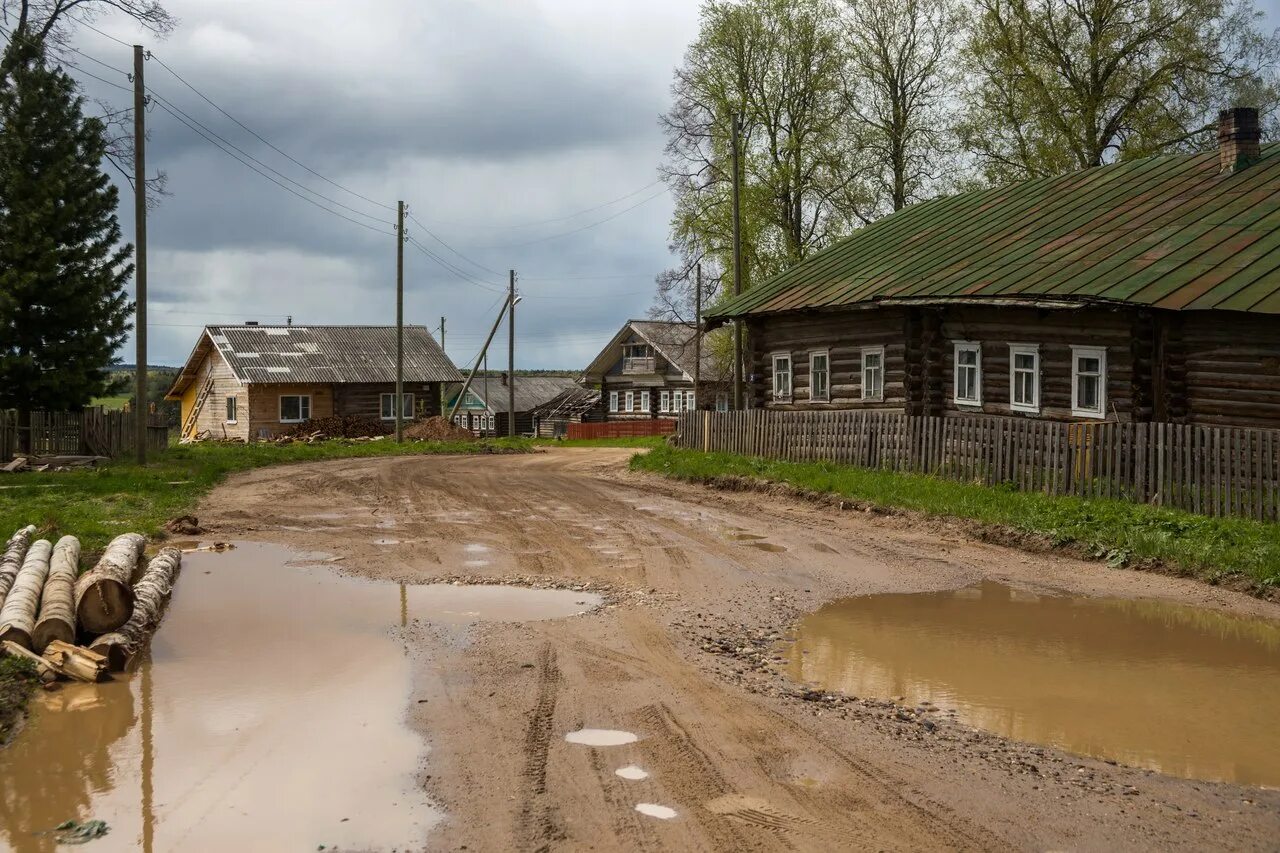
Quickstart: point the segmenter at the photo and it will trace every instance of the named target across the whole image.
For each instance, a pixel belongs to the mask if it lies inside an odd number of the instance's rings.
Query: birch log
[[[21,567],[32,536],[37,529],[33,524],[20,529],[7,541],[4,553],[0,558],[0,607],[2,607],[5,599]]]
[[[0,643],[11,641],[27,649],[32,649],[32,634],[42,591],[49,572],[52,544],[47,540],[41,539],[32,544],[27,552],[20,570],[0,610]]]
[[[112,540],[94,568],[79,578],[74,586],[74,605],[78,624],[87,634],[96,635],[116,630],[128,620],[132,612],[133,598],[130,580],[145,545],[145,537],[135,533],[126,533]]]
[[[157,626],[172,592],[175,579],[180,566],[182,553],[177,547],[165,547],[151,560],[143,576],[133,588],[135,598],[132,615],[127,622],[116,631],[99,637],[90,644],[91,650],[106,657],[111,671],[123,671]]]
[[[73,536],[64,536],[54,546],[51,559],[49,574],[44,586],[39,613],[32,636],[33,651],[42,654],[51,641],[58,640],[68,644],[75,644],[74,584],[77,578],[81,548],[79,540]]]

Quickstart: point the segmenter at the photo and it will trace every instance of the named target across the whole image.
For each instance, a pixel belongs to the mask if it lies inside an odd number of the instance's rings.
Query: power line
[[[73,18],[79,24],[120,45],[132,48],[131,44],[107,33],[97,28],[90,24],[82,18]]]
[[[482,249],[515,248],[532,245],[569,236],[598,226],[613,220],[665,194],[667,189],[650,196],[605,218],[568,231],[516,243],[500,244],[478,247]]]
[[[215,140],[216,134],[209,135],[200,129],[201,125],[193,119],[189,121],[180,115],[181,111],[176,108],[171,108],[167,101],[153,93],[152,98],[158,106],[188,128],[225,153],[284,190],[334,216],[377,233],[386,233],[380,229],[332,209],[297,191],[273,177],[249,161],[254,158],[242,158],[232,151],[233,146],[226,142],[227,147]],[[390,223],[378,221],[389,229]]]
[[[474,277],[469,273],[437,255],[417,241],[412,236],[408,236],[405,241],[443,268],[466,281],[491,292],[503,292],[499,288]]]
[[[431,237],[452,253],[461,259],[484,271],[492,274],[502,276],[501,272],[492,269],[466,256],[459,252],[441,238],[434,233],[410,212],[409,217],[414,223],[420,227]]]
[[[224,116],[273,150],[310,174],[351,195],[375,206],[389,210],[395,210],[394,206],[379,202],[353,190],[327,177],[298,160],[277,146],[232,115],[177,73],[158,56],[153,53],[152,58],[176,79]]]

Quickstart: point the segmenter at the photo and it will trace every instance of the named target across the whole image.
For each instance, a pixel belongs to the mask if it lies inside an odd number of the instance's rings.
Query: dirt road
[[[625,472],[626,450],[557,450],[537,455],[349,460],[261,470],[238,476],[212,494],[199,514],[211,537],[271,541],[339,556],[343,571],[415,583],[453,577],[594,582],[611,590],[611,606],[570,620],[479,627],[461,644],[420,623],[403,630],[416,675],[407,720],[430,744],[421,782],[449,817],[424,843],[431,849],[678,849],[682,850],[1274,848],[1280,833],[1280,793],[1176,779],[1006,741],[946,722],[930,729],[887,703],[833,701],[788,684],[769,664],[766,643],[802,614],[835,597],[857,593],[951,589],[989,577],[1025,587],[1172,599],[1277,617],[1280,608],[1201,585],[975,543],[943,527],[913,528],[901,520],[834,511],[779,498],[717,493]],[[584,727],[633,731],[639,741],[605,750],[564,742],[564,734]],[[668,806],[679,816],[665,821],[635,811],[638,801]],[[650,773],[642,782],[620,778],[614,770],[633,763]]]

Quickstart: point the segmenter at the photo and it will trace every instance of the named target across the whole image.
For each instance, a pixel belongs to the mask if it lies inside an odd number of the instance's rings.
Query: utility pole
[[[395,416],[395,439],[397,443],[403,442],[403,271],[404,267],[403,250],[405,239],[405,203],[401,199],[397,204],[396,265],[396,336],[397,342],[395,396],[394,406]]]
[[[440,345],[443,352],[445,348],[446,319],[443,315],[441,318],[440,331]]]
[[[139,466],[147,463],[147,434],[148,424],[147,373],[147,236],[145,146],[145,116],[146,98],[143,72],[145,57],[142,45],[133,45],[133,56],[135,175],[135,341],[136,348],[135,383],[135,429],[136,459]]]
[[[740,115],[735,113],[732,117],[731,133],[732,161],[732,232],[733,254],[733,284],[735,297],[742,293],[742,264],[740,210],[740,174],[739,155],[740,133]],[[734,319],[734,361],[733,388],[734,410],[743,409],[743,380],[742,323],[740,319]]]
[[[515,394],[514,390],[515,380],[515,306],[516,302],[515,291],[516,272],[513,268],[509,273],[509,292],[508,296],[509,310],[508,318],[509,334],[508,385],[508,435],[512,437],[516,436],[515,421]]]
[[[702,312],[702,283],[701,266],[700,262],[696,264],[695,289],[695,310],[694,371],[693,382],[694,388],[695,412],[701,397],[701,392],[700,388],[701,372]]]
[[[479,354],[457,396],[447,418],[451,423],[462,404],[466,394],[471,386],[474,377],[483,361],[487,364],[487,351],[501,323],[505,313],[510,306],[510,298],[504,302]]]

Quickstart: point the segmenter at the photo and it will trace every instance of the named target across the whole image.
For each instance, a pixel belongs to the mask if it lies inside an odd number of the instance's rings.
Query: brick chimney
[[[1258,109],[1251,107],[1235,107],[1220,111],[1218,125],[1218,137],[1220,160],[1220,172],[1224,174],[1238,172],[1257,160],[1260,155],[1260,131]]]

